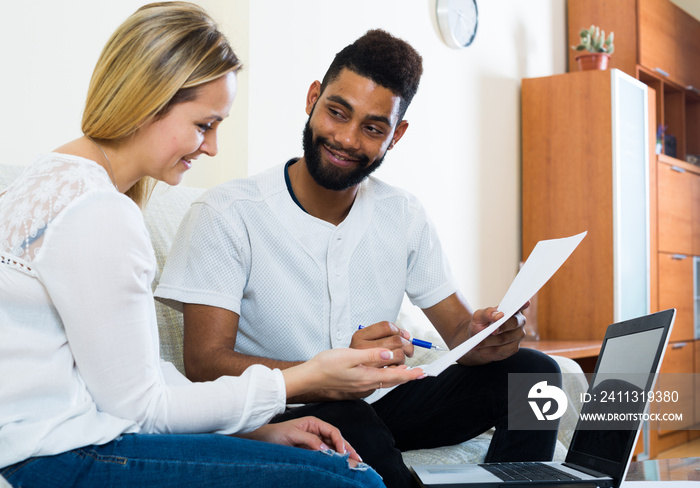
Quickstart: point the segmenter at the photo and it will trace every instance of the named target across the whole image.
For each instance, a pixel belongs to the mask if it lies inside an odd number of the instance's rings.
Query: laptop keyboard
[[[510,462],[506,463],[495,463],[483,464],[479,465],[504,481],[526,481],[530,480],[534,481],[541,480],[578,480],[579,478],[562,471],[549,465],[535,462]]]

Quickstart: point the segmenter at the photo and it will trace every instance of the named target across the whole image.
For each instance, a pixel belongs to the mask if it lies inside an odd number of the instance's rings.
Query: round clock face
[[[476,0],[436,0],[437,17],[439,28],[445,43],[454,48],[461,48],[469,46],[473,41],[476,33],[478,22],[478,13]]]

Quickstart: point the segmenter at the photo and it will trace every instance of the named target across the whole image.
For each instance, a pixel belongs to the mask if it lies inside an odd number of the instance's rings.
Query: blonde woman
[[[241,65],[225,39],[202,8],[183,2],[167,2],[143,6],[115,31],[98,60],[88,92],[81,137],[38,159],[0,198],[0,470],[0,474],[18,486],[286,486],[382,486],[379,476],[363,463],[334,427],[311,417],[271,426],[267,421],[285,409],[286,398],[318,390],[362,391],[406,382],[423,376],[420,369],[386,368],[392,353],[385,349],[327,351],[298,366],[281,371],[253,365],[239,377],[224,377],[209,383],[190,383],[171,364],[161,362],[151,285],[155,268],[153,250],[138,206],[145,205],[152,179],[176,185],[200,154],[216,155],[216,129],[228,114],[236,91],[236,71]]]

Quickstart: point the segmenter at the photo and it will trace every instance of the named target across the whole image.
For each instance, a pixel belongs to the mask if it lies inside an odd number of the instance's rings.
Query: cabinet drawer
[[[694,366],[694,353],[695,341],[683,341],[679,342],[670,342],[667,347],[660,370],[661,374],[672,373],[692,373]]]
[[[680,342],[670,343],[667,348],[664,357],[660,375],[655,388],[656,391],[676,391],[680,393],[678,403],[653,402],[652,410],[660,413],[675,414],[684,413],[684,421],[686,415],[693,415],[695,397],[690,393],[694,391],[694,375],[690,374],[694,368],[695,346],[694,341]],[[675,431],[658,430],[659,435],[666,435]],[[688,422],[688,426],[692,425],[692,420]]]
[[[682,9],[678,8],[676,14],[678,30],[683,35],[677,35],[678,43],[679,74],[679,83],[683,86],[692,86],[700,90],[700,22]]]
[[[663,74],[673,81],[679,82],[680,73],[678,60],[679,52],[678,30],[676,25],[677,21],[677,7],[667,0],[638,0],[639,16],[639,63],[650,70]]]
[[[700,255],[700,200],[700,176],[688,171],[681,167],[664,163],[658,163],[658,245],[659,251],[671,253],[695,254]]]
[[[659,288],[659,309],[664,310],[670,308],[677,308],[677,313],[670,341],[688,341],[694,339],[694,304],[693,259],[689,256],[659,253],[658,258]]]

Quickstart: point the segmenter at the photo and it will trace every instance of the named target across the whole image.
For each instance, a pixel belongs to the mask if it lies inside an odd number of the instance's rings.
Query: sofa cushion
[[[165,261],[180,222],[193,201],[202,194],[203,189],[183,187],[182,186],[172,187],[160,182],[156,187],[144,211],[144,216],[154,249],[157,263],[157,268],[152,287],[154,291],[158,284]],[[184,374],[183,352],[183,322],[182,313],[175,310],[168,306],[156,301],[157,322],[159,329],[161,358],[172,363],[178,370]]]

